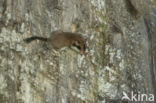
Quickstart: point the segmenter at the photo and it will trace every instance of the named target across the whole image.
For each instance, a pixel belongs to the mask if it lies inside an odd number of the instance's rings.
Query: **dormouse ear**
[[[75,41],[75,44],[78,45],[79,45],[79,41]]]
[[[79,42],[77,41],[73,41],[72,44],[74,46],[78,46],[79,44]]]

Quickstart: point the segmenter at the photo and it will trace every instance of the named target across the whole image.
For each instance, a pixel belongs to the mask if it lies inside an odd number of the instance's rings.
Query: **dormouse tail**
[[[41,37],[35,36],[32,37],[24,39],[25,42],[28,43],[29,43],[35,40],[48,41],[48,38]]]

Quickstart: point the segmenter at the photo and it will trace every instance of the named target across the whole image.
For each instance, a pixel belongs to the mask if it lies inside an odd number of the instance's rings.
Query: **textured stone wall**
[[[148,1],[150,0],[0,0],[0,103],[130,103],[126,101],[122,101],[123,91],[129,95],[130,95],[132,91],[135,93],[154,94],[156,95],[156,19],[156,3],[154,0]],[[60,30],[64,31],[81,33],[87,40],[88,50],[87,48],[88,56],[81,56],[77,51],[67,48],[57,51],[53,50],[49,44],[39,41],[35,41],[27,45],[22,39],[32,36],[50,37],[51,31]],[[142,101],[139,103],[148,103],[147,101]],[[149,103],[156,103],[154,101]]]

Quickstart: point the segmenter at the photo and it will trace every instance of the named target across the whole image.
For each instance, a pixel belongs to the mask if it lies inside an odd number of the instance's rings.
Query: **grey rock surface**
[[[143,94],[147,94],[149,100],[139,101],[137,97],[138,103],[156,103],[156,97],[151,98],[151,94],[156,96],[156,0],[0,0],[0,103],[134,103],[137,101],[132,101],[122,100],[124,91],[130,97],[132,92],[133,92],[139,95]],[[72,32],[77,32],[83,35],[87,40],[88,52],[87,56],[80,55],[80,53],[74,50],[67,48],[63,50],[56,51],[53,49],[46,43],[39,41],[35,41],[27,45],[22,39],[32,36],[50,37],[51,32],[57,30]]]

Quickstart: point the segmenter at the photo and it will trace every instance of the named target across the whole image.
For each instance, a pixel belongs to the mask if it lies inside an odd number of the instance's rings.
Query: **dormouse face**
[[[72,45],[79,49],[82,55],[83,53],[84,55],[86,48],[86,41],[82,38],[79,39],[72,42],[74,43]]]

